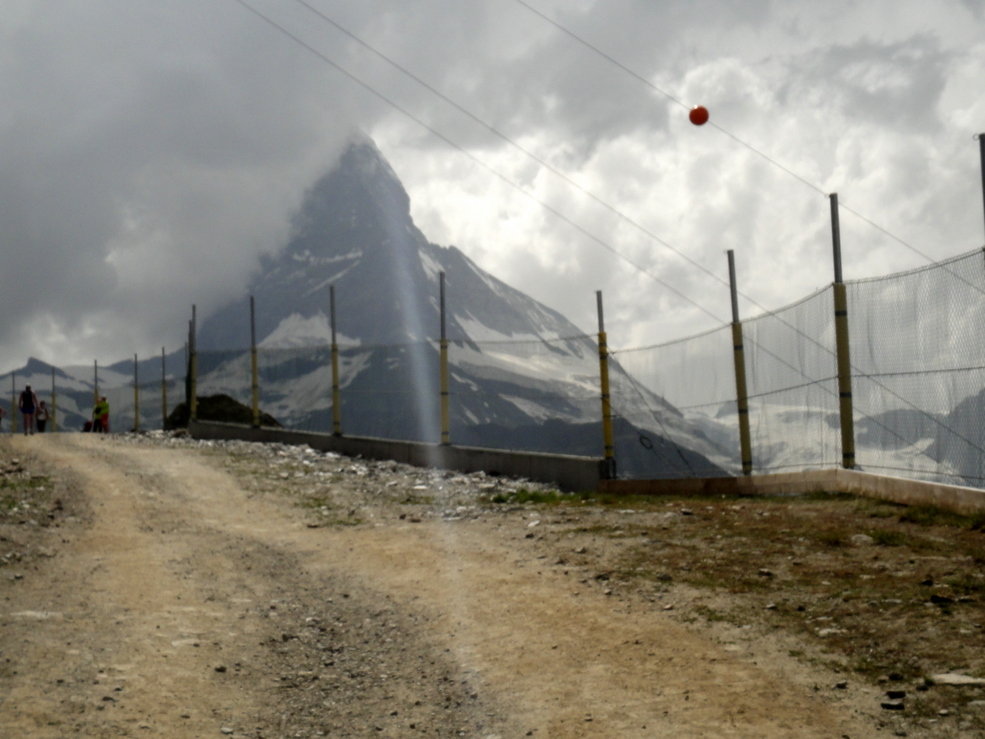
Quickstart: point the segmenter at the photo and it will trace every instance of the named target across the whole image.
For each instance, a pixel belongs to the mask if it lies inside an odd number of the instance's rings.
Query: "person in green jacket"
[[[109,416],[110,408],[106,397],[102,396],[93,408],[93,423],[92,432],[110,433],[109,422]]]

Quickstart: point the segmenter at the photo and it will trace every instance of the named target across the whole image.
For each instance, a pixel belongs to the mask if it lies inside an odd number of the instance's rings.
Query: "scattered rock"
[[[886,710],[899,711],[904,710],[905,706],[903,700],[889,700],[881,702],[880,707]]]
[[[860,546],[867,546],[872,545],[876,542],[871,536],[864,534],[856,534],[850,537],[850,540],[853,545]]]
[[[954,673],[942,673],[933,675],[929,679],[934,683],[940,685],[962,686],[977,685],[985,685],[985,679]]]

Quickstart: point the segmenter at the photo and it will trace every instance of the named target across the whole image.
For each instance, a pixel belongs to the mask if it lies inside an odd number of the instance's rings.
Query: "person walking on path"
[[[50,417],[49,411],[44,400],[39,402],[37,410],[35,422],[38,433],[44,433],[46,429],[46,424]]]
[[[35,414],[38,407],[38,400],[30,385],[26,385],[24,391],[21,393],[19,401],[19,409],[23,415],[24,425],[24,435],[35,434]]]
[[[108,402],[106,396],[102,396],[93,409],[93,423],[92,432],[109,433],[109,417],[110,407]]]

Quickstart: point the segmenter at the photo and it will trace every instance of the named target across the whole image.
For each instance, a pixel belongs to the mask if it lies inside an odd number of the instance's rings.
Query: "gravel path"
[[[620,592],[587,572],[564,542],[541,534],[565,512],[544,513],[533,507],[483,505],[491,496],[539,491],[527,483],[367,463],[301,449],[240,444],[208,446],[175,440],[66,434],[4,441],[0,453],[45,483],[21,512],[0,522],[0,549],[14,541],[20,554],[0,577],[0,737],[129,736],[204,737],[522,737],[857,737],[885,735],[849,704],[822,699],[808,687],[811,678],[786,661],[756,659],[727,650],[707,633],[675,622],[665,603],[646,593]],[[582,523],[590,527],[594,513],[586,509]]]

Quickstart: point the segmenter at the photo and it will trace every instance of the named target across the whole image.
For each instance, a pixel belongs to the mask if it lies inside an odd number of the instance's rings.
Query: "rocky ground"
[[[603,499],[593,495],[568,495],[529,482],[435,471],[323,454],[304,447],[194,441],[169,434],[0,441],[0,726],[2,736],[417,736],[985,736],[983,521],[929,509],[909,509],[837,495],[763,499]],[[222,488],[233,479],[231,498],[191,492]],[[178,667],[193,677],[188,688],[171,672]],[[123,567],[105,554],[120,549]],[[155,681],[171,686],[162,699]]]

